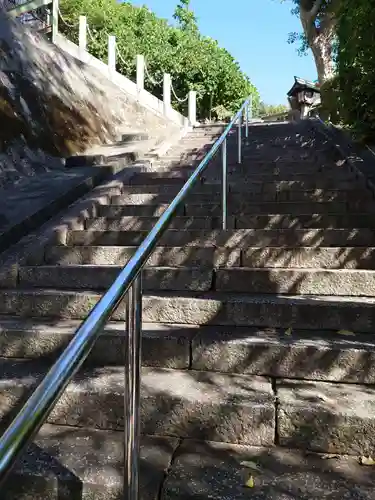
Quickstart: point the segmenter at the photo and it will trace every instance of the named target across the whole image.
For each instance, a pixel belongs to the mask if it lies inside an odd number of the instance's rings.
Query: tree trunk
[[[322,3],[316,0],[312,9],[308,10],[301,5],[300,8],[300,18],[304,33],[309,46],[311,48],[314,58],[318,75],[319,82],[321,85],[326,81],[332,78],[334,73],[333,58],[333,49],[334,27],[335,21],[333,16],[329,13],[327,13],[325,18],[321,20],[319,29],[315,24],[319,6]]]
[[[314,58],[317,70],[320,85],[323,85],[326,81],[331,79],[334,75],[334,68],[332,54],[332,39],[330,35],[326,35],[322,33],[316,37],[311,41],[310,45]]]

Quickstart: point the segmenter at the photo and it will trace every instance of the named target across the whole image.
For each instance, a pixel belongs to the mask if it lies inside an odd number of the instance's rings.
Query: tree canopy
[[[261,101],[259,105],[258,115],[260,117],[272,115],[286,112],[290,109],[289,107],[283,104],[275,105],[271,105],[267,104],[262,101]]]
[[[156,81],[160,81],[164,73],[171,73],[175,93],[182,98],[191,90],[196,90],[198,95],[197,113],[201,119],[210,116],[212,111],[218,115],[232,114],[246,97],[251,94],[256,108],[259,102],[259,95],[257,90],[240,68],[238,64],[227,50],[219,46],[217,41],[200,34],[195,15],[190,8],[190,0],[180,0],[174,14],[177,26],[170,25],[166,20],[159,18],[145,6],[136,7],[127,2],[119,3],[115,0],[62,0],[60,8],[64,16],[70,24],[77,23],[79,15],[85,15],[94,40],[89,37],[88,44],[90,53],[105,61],[107,57],[107,34],[116,35],[117,46],[122,58],[117,58],[117,70],[134,80],[136,71],[136,55],[141,53],[145,56],[148,71]],[[68,38],[77,41],[77,30],[61,23],[60,28]],[[146,79],[146,88],[155,95],[161,97],[162,87]],[[175,106],[181,109],[182,105],[175,102]]]

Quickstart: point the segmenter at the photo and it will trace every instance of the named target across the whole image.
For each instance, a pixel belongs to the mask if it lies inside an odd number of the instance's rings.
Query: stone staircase
[[[215,159],[154,252],[143,274],[143,339],[141,499],[235,498],[280,499],[374,499],[371,470],[360,466],[356,457],[375,453],[375,349],[372,335],[375,316],[375,205],[372,194],[347,166],[335,163],[327,153],[328,146],[316,140],[307,125],[273,124],[252,126],[241,166],[236,164],[236,135],[231,134],[228,144],[229,165],[228,230],[221,231],[220,156]],[[218,128],[201,127],[188,135],[167,156],[153,162],[152,171],[136,173],[127,184],[112,183],[96,210],[70,230],[56,230],[51,240],[19,267],[13,286],[4,278],[0,292],[0,410],[2,426],[6,426],[78,327],[126,262],[220,132]],[[77,377],[72,381],[21,463],[11,475],[2,499],[96,499],[117,500],[122,498],[124,370],[122,344],[126,308],[121,304]],[[253,489],[243,488],[251,474],[254,479]],[[320,455],[330,453],[349,457]]]

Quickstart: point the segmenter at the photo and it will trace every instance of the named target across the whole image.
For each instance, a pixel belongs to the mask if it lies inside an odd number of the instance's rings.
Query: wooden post
[[[116,71],[116,37],[112,35],[108,35],[108,64],[109,70],[111,73]]]
[[[139,93],[144,90],[145,70],[145,59],[143,55],[137,55],[136,62],[136,75],[137,89]]]
[[[168,117],[171,107],[171,86],[172,84],[171,79],[171,75],[169,74],[164,74],[163,87],[163,95],[164,111],[164,115]]]
[[[52,0],[52,25],[51,27],[52,31],[51,35],[52,43],[56,43],[56,40],[58,32],[58,27],[59,7],[59,0]]]
[[[79,16],[79,46],[82,52],[87,50],[87,20],[86,16]]]
[[[190,126],[195,126],[197,122],[196,111],[196,99],[197,95],[196,91],[189,91],[188,108],[188,115]]]

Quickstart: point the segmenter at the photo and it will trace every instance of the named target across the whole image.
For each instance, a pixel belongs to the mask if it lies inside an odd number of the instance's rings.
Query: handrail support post
[[[222,229],[225,230],[227,229],[227,140],[226,137],[222,145]]]
[[[238,164],[241,164],[242,162],[242,112],[238,119]]]
[[[246,128],[246,133],[245,131],[246,137],[246,139],[248,139],[249,133],[249,104],[247,104],[245,110]]]
[[[124,491],[123,496],[124,500],[139,500],[140,448],[140,390],[141,368],[141,346],[142,324],[142,280],[140,271],[128,292],[128,296],[126,320],[127,330],[124,341],[124,361],[125,379],[124,402]]]

